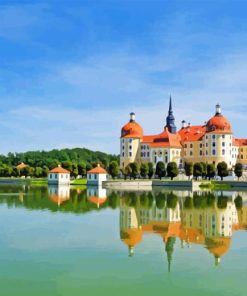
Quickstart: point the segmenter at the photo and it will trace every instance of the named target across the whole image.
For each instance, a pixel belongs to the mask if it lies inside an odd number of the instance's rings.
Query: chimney
[[[184,119],[182,122],[182,129],[186,127],[186,121]]]

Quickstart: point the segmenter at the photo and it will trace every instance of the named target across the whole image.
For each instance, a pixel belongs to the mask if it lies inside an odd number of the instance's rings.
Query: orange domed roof
[[[214,116],[207,122],[206,127],[206,132],[227,133],[232,133],[231,126],[230,122],[223,116],[221,112],[221,108],[219,104],[217,104],[216,107],[216,111],[215,116]]]
[[[121,132],[121,137],[130,138],[142,138],[143,136],[143,130],[141,126],[136,122],[134,121],[130,121],[130,122],[123,126]]]
[[[206,129],[207,132],[219,132],[228,133],[232,133],[231,126],[231,125],[227,119],[224,116],[220,115],[216,115],[213,117],[207,122]]]

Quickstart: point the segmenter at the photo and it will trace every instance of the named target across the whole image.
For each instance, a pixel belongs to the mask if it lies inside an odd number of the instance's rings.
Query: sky
[[[169,95],[172,96],[174,113],[177,127],[180,128],[183,119],[192,124],[202,124],[215,114],[215,104],[221,103],[223,113],[231,122],[235,137],[247,137],[247,97],[247,1],[198,1],[118,0],[106,1],[52,0],[48,1],[0,0],[0,153],[17,152],[79,147],[111,153],[119,153],[119,140],[121,128],[129,119],[129,112],[136,112],[136,121],[142,125],[145,134],[158,134],[163,130],[168,110]]]

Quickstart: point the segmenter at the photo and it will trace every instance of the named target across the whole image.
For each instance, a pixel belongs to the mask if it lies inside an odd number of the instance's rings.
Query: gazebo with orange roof
[[[87,183],[88,185],[92,185],[101,186],[103,182],[107,180],[107,171],[98,164],[95,168],[92,169],[87,172]]]
[[[61,167],[61,165],[57,166],[59,167],[56,167],[49,171],[48,176],[48,184],[55,185],[69,185],[70,183],[70,171],[67,170]]]

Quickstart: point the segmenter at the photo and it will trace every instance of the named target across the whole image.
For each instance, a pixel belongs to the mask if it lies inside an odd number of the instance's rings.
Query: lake
[[[127,295],[218,295],[246,295],[247,255],[247,192],[194,192],[173,190],[133,191],[109,191],[99,188],[35,187],[8,184],[0,186],[0,276],[1,296],[24,295]]]

